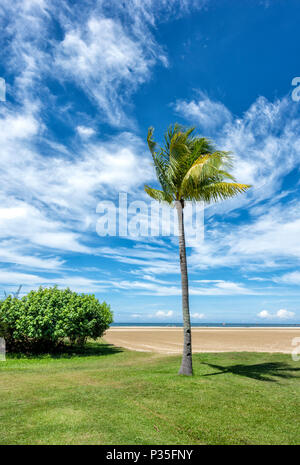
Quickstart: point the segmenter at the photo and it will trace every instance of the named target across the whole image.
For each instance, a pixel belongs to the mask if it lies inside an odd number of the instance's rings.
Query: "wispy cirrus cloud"
[[[284,176],[300,165],[300,150],[298,141],[300,136],[299,124],[300,120],[299,109],[290,98],[286,97],[271,102],[260,96],[241,117],[236,117],[221,103],[202,95],[198,100],[176,102],[175,108],[183,117],[192,124],[200,125],[200,130],[210,128],[210,134],[218,148],[232,152],[234,159],[234,174],[238,181],[253,185],[248,194],[214,207],[212,211],[223,212],[233,210],[250,204],[254,204],[266,199],[271,199],[274,194],[280,187]]]
[[[190,258],[191,266],[200,269],[223,267],[240,267],[246,270],[275,270],[299,264],[300,260],[299,236],[300,220],[299,200],[292,200],[283,204],[279,202],[272,206],[263,205],[252,210],[252,214],[247,222],[242,222],[238,224],[229,224],[223,221],[222,218],[213,220],[207,227],[204,243],[194,248]]]
[[[136,280],[127,280],[111,281],[110,285],[115,288],[129,291],[133,291],[143,295],[174,296],[181,295],[181,289],[180,282],[169,280],[147,279],[145,276],[144,279]],[[244,284],[227,281],[215,281],[213,280],[204,285],[200,282],[195,281],[191,283],[189,293],[193,296],[213,296],[236,295],[253,295],[261,293],[256,289],[247,288]]]
[[[194,122],[201,131],[205,132],[209,131],[210,133],[231,122],[233,117],[231,113],[223,103],[211,100],[208,96],[201,92],[200,91],[198,98],[189,101],[181,100],[176,101],[176,103],[172,105],[175,111],[181,117]]]
[[[25,293],[32,289],[36,289],[40,286],[52,286],[56,285],[63,288],[69,287],[78,292],[91,292],[91,288],[96,292],[106,291],[107,287],[104,282],[80,276],[73,276],[63,273],[55,277],[45,277],[38,274],[28,273],[15,271],[11,271],[6,269],[0,269],[0,279],[1,287],[7,291],[14,290],[17,285],[22,285],[22,293]]]
[[[75,159],[70,149],[58,155],[52,148],[52,154],[46,157],[38,152],[36,146],[36,139],[42,127],[40,121],[31,115],[22,116],[2,111],[0,118],[0,126],[3,130],[0,135],[0,142],[2,146],[0,180],[1,186],[0,199],[3,206],[0,210],[1,223],[0,228],[0,238],[5,241],[6,247],[11,248],[8,241],[23,243],[24,250],[30,246],[84,253],[91,253],[91,249],[83,244],[83,233],[90,230],[91,223],[95,225],[97,198],[101,189],[101,199],[106,191],[112,195],[122,189],[129,191],[153,176],[150,164],[141,163],[140,156],[144,148],[139,138],[134,137],[130,134],[122,134],[104,143],[95,142],[84,144]],[[73,230],[76,223],[76,232]]]
[[[195,274],[210,269],[227,268],[239,268],[248,274],[250,281],[264,282],[266,278],[257,276],[252,279],[251,272],[271,272],[299,265],[300,259],[300,252],[298,239],[300,227],[299,200],[288,200],[283,204],[279,200],[272,206],[263,204],[250,210],[250,214],[247,220],[236,223],[223,221],[223,217],[212,218],[209,223],[205,225],[205,241],[188,250],[188,260],[190,272]],[[108,247],[101,248],[101,253],[106,257],[117,262],[133,267],[133,276],[142,273],[154,280],[158,275],[179,274],[178,251],[172,247],[172,242],[167,238],[160,244],[146,247],[143,243],[139,246],[114,248]],[[203,279],[196,282],[202,285],[214,283],[215,291],[222,289],[230,291],[229,286],[234,290],[235,283],[229,284],[221,280],[207,280]],[[296,284],[299,278],[297,273],[293,273],[276,278],[268,277],[269,281],[284,285],[290,282]],[[237,291],[241,293],[245,291],[237,287]]]
[[[47,112],[62,113],[61,104],[57,106],[57,95],[53,95],[47,83],[47,78],[65,85],[67,82],[80,88],[86,98],[100,111],[102,120],[108,121],[112,126],[133,125],[125,110],[128,106],[131,97],[138,87],[150,79],[155,65],[168,66],[167,53],[154,37],[153,30],[161,21],[165,21],[173,17],[178,17],[205,6],[206,0],[198,1],[174,0],[157,2],[150,0],[143,2],[136,0],[129,0],[124,3],[117,1],[95,0],[89,3],[82,0],[71,4],[66,0],[59,1],[39,0],[16,0],[13,6],[9,0],[2,0],[0,12],[0,24],[4,30],[2,51],[6,62],[8,92],[20,103],[35,100],[46,108],[43,102],[47,101]],[[74,101],[70,99],[63,104],[70,120],[74,118]],[[65,100],[68,95],[64,92]]]
[[[58,44],[55,53],[55,64],[61,71],[60,78],[70,79],[78,84],[100,108],[110,124],[116,127],[129,122],[122,108],[136,88],[150,78],[150,71],[157,58],[155,49],[152,42],[135,40],[134,36],[127,31],[117,19],[101,17],[90,17],[86,24],[81,25],[67,31],[62,42]],[[166,60],[165,54],[158,59]]]
[[[297,285],[299,285],[300,283],[300,272],[298,271],[292,271],[279,276],[277,276],[273,277],[273,281],[280,284]]]

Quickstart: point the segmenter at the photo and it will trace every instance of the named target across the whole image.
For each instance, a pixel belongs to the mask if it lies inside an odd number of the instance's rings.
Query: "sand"
[[[192,331],[193,352],[235,352],[239,351],[258,352],[270,352],[290,353],[296,346],[291,344],[294,338],[299,338],[296,345],[300,346],[300,327],[288,328],[229,328],[195,327]],[[162,327],[112,327],[106,333],[104,337],[105,341],[114,345],[138,351],[164,353],[165,354],[174,354],[181,353],[182,349],[182,328]]]

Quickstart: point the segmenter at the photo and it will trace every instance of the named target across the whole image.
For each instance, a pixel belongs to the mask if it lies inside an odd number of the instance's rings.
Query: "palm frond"
[[[191,149],[190,151],[191,143],[190,144],[191,136],[192,131],[193,133],[194,128],[187,129],[185,132],[177,128],[179,132],[175,132],[172,136],[172,138],[169,143],[168,162],[168,176],[171,182],[175,189],[179,190],[182,180],[189,165],[188,161],[191,156]]]
[[[161,150],[158,152],[156,151],[157,145],[155,141],[153,140],[153,136],[154,128],[150,127],[148,130],[147,140],[148,144],[152,157],[158,180],[164,192],[172,192],[172,187],[169,182],[167,173],[168,165],[167,161],[165,159]]]
[[[238,183],[223,182],[212,183],[202,187],[199,191],[199,196],[198,200],[202,200],[206,202],[209,202],[228,199],[233,197],[240,193],[244,192],[252,186],[244,184]]]
[[[157,189],[151,188],[150,186],[146,185],[144,187],[145,192],[151,197],[156,200],[162,202],[166,202],[170,204],[173,202],[173,197],[165,192]]]
[[[147,139],[148,146],[150,151],[152,155],[152,157],[155,153],[155,149],[157,144],[156,143],[153,139],[154,128],[152,127],[151,126],[148,130]]]
[[[224,170],[219,168],[223,166],[223,161],[226,156],[226,153],[218,151],[213,153],[208,153],[204,155],[200,155],[195,162],[194,162],[185,175],[182,181],[180,189],[180,194],[184,197],[185,192],[189,192],[193,189],[197,190],[205,180],[210,179],[215,179],[215,181],[222,181],[228,179],[235,181],[235,178],[231,174]]]

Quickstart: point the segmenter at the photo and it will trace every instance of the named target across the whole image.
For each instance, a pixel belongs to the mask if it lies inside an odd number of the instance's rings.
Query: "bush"
[[[41,352],[56,349],[67,341],[73,344],[78,344],[82,345],[86,343],[87,338],[95,339],[102,336],[113,320],[110,308],[105,302],[101,303],[92,295],[77,294],[69,289],[60,290],[56,287],[51,288],[40,288],[36,291],[32,291],[20,299],[10,296],[0,302],[0,337],[5,338],[7,351],[28,351]]]

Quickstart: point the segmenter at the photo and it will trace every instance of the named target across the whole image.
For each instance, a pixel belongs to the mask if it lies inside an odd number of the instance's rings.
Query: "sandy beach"
[[[239,351],[256,352],[270,352],[290,353],[295,347],[292,343],[293,338],[300,337],[300,327],[252,328],[232,328],[196,327],[192,330],[193,352],[235,352]],[[169,354],[174,354],[181,353],[182,349],[182,328],[174,327],[116,327],[109,328],[104,337],[105,341],[114,345],[137,351],[155,352]]]

